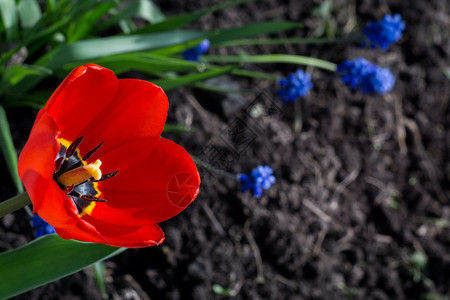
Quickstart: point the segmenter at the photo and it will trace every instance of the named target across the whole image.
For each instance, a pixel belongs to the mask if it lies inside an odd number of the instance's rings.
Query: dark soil
[[[158,247],[127,251],[105,262],[107,269],[107,291],[111,299],[224,299],[228,294],[237,299],[450,299],[450,273],[450,83],[442,69],[450,67],[450,6],[447,0],[411,1],[349,1],[337,0],[329,22],[338,35],[347,34],[341,30],[356,30],[370,21],[381,19],[385,13],[401,13],[407,27],[404,37],[385,52],[361,47],[356,43],[309,46],[294,45],[244,48],[251,53],[286,53],[308,55],[336,62],[361,56],[391,70],[397,78],[393,91],[384,96],[370,96],[351,91],[332,73],[310,68],[314,85],[310,95],[301,101],[303,124],[301,133],[294,132],[292,125],[295,120],[293,104],[283,105],[276,95],[276,85],[271,81],[243,79],[236,77],[221,79],[220,84],[231,84],[252,92],[232,98],[189,88],[168,93],[170,105],[168,124],[185,124],[195,129],[195,133],[165,134],[205,161],[233,173],[248,172],[257,165],[268,164],[274,169],[277,183],[259,199],[240,191],[236,181],[201,170],[202,184],[199,198],[181,214],[161,225],[166,234],[166,241]],[[267,19],[300,21],[305,27],[279,36],[309,36],[322,22],[310,13],[319,1],[287,1],[264,0],[215,13],[202,19],[194,28],[208,29],[235,26]],[[101,299],[91,269],[81,272],[21,295],[18,299]],[[4,251],[24,244],[33,238],[25,211],[18,211],[0,221],[0,250]],[[9,109],[8,113],[16,145],[20,149],[25,143],[35,112],[30,112],[25,122],[22,110]],[[155,1],[167,15],[208,7],[212,1],[172,1]],[[284,76],[299,66],[272,64],[247,67]],[[4,170],[0,192],[4,199],[14,194],[13,185]],[[216,54],[234,54],[233,48],[211,49]],[[254,117],[255,107],[263,108],[262,116]],[[415,257],[426,257],[426,264],[417,264]],[[0,168],[6,169],[2,160]]]

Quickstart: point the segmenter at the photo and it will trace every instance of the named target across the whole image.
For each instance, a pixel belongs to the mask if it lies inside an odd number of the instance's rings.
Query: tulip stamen
[[[96,147],[90,151],[84,156],[83,156],[82,160],[86,161],[88,159],[105,143],[103,142],[101,143]]]
[[[108,202],[108,200],[93,196],[88,194],[84,195],[81,195],[75,191],[72,191],[70,195],[77,197],[81,199],[86,202]]]
[[[58,173],[62,166],[64,160],[64,156],[63,158],[62,156],[58,158],[55,162],[55,170],[54,172],[55,174]]]
[[[74,189],[75,186],[73,185],[69,186],[66,186],[64,189],[64,190],[66,194],[71,194]]]
[[[85,201],[88,202],[94,201],[95,202],[107,202],[107,200],[105,199],[100,198],[90,195],[81,195],[80,198]]]
[[[96,180],[98,179],[92,179],[89,181],[96,182],[103,181],[111,178],[117,175],[119,171],[115,171],[113,172],[107,173],[102,175],[100,179]]]
[[[65,155],[66,159],[65,157],[66,162],[76,151],[76,150],[81,143],[84,138],[85,137],[81,136],[78,138],[73,142],[71,144],[67,149]]]

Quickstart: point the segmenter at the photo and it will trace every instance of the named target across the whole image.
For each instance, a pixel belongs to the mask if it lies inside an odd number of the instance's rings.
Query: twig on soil
[[[324,226],[320,232],[316,242],[314,245],[312,253],[313,255],[317,255],[319,253],[322,246],[324,240],[328,232],[328,230],[327,226]]]
[[[345,35],[347,35],[355,28],[357,24],[356,19],[356,5],[355,0],[351,0],[353,1],[349,1],[348,8],[348,13],[347,22],[343,28],[343,31]]]
[[[345,230],[345,226],[342,225],[337,221],[315,205],[312,202],[305,198],[303,198],[302,201],[303,205],[307,208],[312,212],[317,215],[320,219],[326,223],[333,223],[336,229],[341,230]]]
[[[399,97],[395,97],[394,103],[395,109],[395,116],[397,121],[396,124],[397,137],[398,143],[400,150],[400,152],[403,156],[407,154],[408,151],[406,143],[406,135],[405,124],[405,120],[402,109],[402,99]]]
[[[346,232],[344,237],[341,238],[335,242],[335,244],[334,251],[337,253],[352,248],[351,242],[350,241],[355,238],[355,233],[353,229],[351,228],[349,228]]]
[[[213,225],[213,226],[219,234],[222,237],[226,235],[226,233],[223,227],[216,217],[215,216],[214,212],[211,209],[205,202],[202,202],[202,208]]]
[[[302,199],[303,203],[305,206],[307,208],[315,214],[326,223],[331,223],[333,219],[319,208],[312,203],[312,202],[305,198]]]
[[[131,287],[133,292],[134,291],[136,294],[137,298],[145,300],[150,300],[150,298],[147,293],[143,290],[139,283],[134,279],[134,277],[129,274],[125,274],[124,277],[125,282],[127,282]]]
[[[247,220],[244,226],[244,233],[249,243],[253,253],[255,260],[257,272],[256,282],[259,283],[264,283],[265,279],[264,281],[263,265],[261,256],[260,251],[257,244],[252,235],[249,229],[250,225],[250,221],[248,220]]]
[[[239,293],[243,285],[243,280],[239,280],[235,285],[233,289],[230,292],[230,296],[232,297],[236,297]]]
[[[298,286],[295,282],[279,274],[276,274],[274,278],[275,279],[284,284],[288,286],[293,289],[297,288]]]
[[[303,125],[302,106],[302,104],[300,100],[294,102],[294,106],[295,114],[293,128],[294,126],[294,133],[297,134],[301,132]]]
[[[413,241],[413,247],[414,247],[416,251],[423,253],[427,253],[426,252],[420,243],[415,239]]]
[[[364,179],[366,182],[379,189],[380,191],[378,195],[376,197],[374,201],[375,204],[378,205],[382,203],[382,199],[385,199],[391,195],[397,195],[399,194],[398,190],[392,187],[390,183],[388,184],[383,183],[382,181],[374,177],[368,176],[367,175]]]
[[[334,192],[331,198],[333,200],[332,201],[340,196],[346,187],[354,181],[358,177],[360,172],[360,168],[356,169],[355,169],[345,178],[339,183]]]
[[[414,143],[417,147],[419,154],[423,161],[423,166],[430,180],[432,185],[436,192],[437,196],[442,203],[447,203],[448,201],[440,185],[435,171],[433,165],[430,161],[427,154],[426,150],[424,148],[419,128],[415,121],[405,117],[404,123],[406,127],[411,131],[413,135]]]
[[[393,241],[392,237],[388,235],[379,234],[375,234],[374,236],[374,240],[378,243],[391,244]]]
[[[186,97],[188,101],[192,106],[198,112],[201,117],[201,118],[206,119],[208,118],[208,114],[207,112],[196,99],[192,94],[188,93],[186,93]]]

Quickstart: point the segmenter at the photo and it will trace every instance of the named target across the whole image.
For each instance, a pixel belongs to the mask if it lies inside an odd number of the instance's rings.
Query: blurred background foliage
[[[312,65],[334,71],[334,64],[301,56],[296,57],[277,54],[251,57],[242,51],[239,56],[205,58],[200,63],[187,61],[182,58],[182,52],[198,44],[205,38],[209,39],[212,47],[235,44],[242,45],[255,42],[246,38],[284,31],[301,26],[298,22],[264,21],[226,29],[216,29],[208,31],[189,30],[183,29],[206,15],[225,8],[252,1],[248,0],[230,1],[201,10],[167,17],[149,0],[126,1],[122,0],[93,1],[53,0],[42,1],[34,0],[1,0],[0,5],[1,15],[0,30],[1,48],[0,65],[0,101],[3,106],[18,106],[25,105],[39,108],[45,103],[54,88],[39,84],[48,77],[64,78],[70,70],[79,65],[87,63],[95,63],[111,69],[118,75],[131,70],[136,70],[154,78],[154,82],[166,90],[190,84],[226,73],[244,76],[276,79],[273,75],[250,71],[242,70],[241,62],[286,62]],[[264,43],[273,43],[274,40],[266,39]]]

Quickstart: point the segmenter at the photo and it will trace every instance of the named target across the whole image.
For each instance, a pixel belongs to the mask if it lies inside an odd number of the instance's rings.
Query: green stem
[[[4,201],[0,203],[0,218],[4,216],[28,205],[32,203],[27,193],[22,193],[5,201]]]
[[[196,157],[191,155],[192,158],[195,163],[200,167],[217,174],[221,176],[227,177],[236,180],[238,180],[238,176],[229,172],[219,169],[203,161]]]
[[[336,71],[337,65],[331,62],[315,58],[304,56],[297,55],[279,54],[265,54],[263,55],[257,55],[223,56],[205,55],[201,58],[205,61],[209,63],[285,63],[305,65],[311,66],[323,69],[330,71]]]

